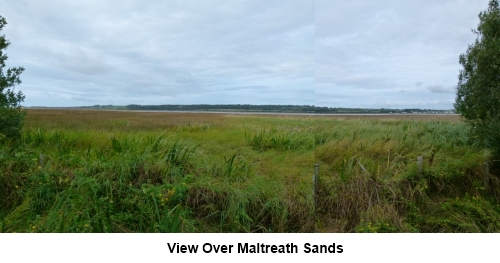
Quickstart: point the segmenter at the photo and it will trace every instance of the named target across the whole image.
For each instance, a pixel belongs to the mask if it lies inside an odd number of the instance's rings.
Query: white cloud
[[[12,43],[9,51],[9,64],[25,66],[26,70],[21,77],[24,83],[18,87],[26,93],[56,88],[67,100],[54,100],[41,94],[35,97],[27,96],[25,105],[89,105],[110,98],[117,104],[128,104],[139,100],[149,104],[177,103],[181,96],[184,103],[201,103],[197,98],[204,98],[203,103],[220,103],[223,97],[216,93],[232,87],[265,86],[267,94],[274,94],[275,98],[262,95],[260,103],[253,89],[233,89],[230,99],[243,103],[249,98],[260,104],[271,104],[286,98],[290,101],[298,101],[302,104],[314,104],[301,96],[288,90],[305,89],[314,94],[314,2],[309,0],[277,1],[221,1],[217,0],[153,1],[124,0],[120,1],[106,0],[102,1],[22,0],[16,1],[0,0],[1,14],[9,23],[3,32]]]
[[[467,1],[457,0],[445,0],[441,1],[423,0],[410,1],[388,0],[369,1],[365,0],[339,1],[316,0],[315,62],[316,78],[316,93],[323,96],[316,96],[318,105],[331,107],[355,105],[359,107],[409,107],[417,106],[447,109],[453,108],[454,92],[453,88],[444,88],[455,86],[458,81],[459,65],[458,58],[476,38],[469,29],[476,28],[479,21],[478,13],[488,7],[488,0]],[[430,90],[435,96],[431,102],[427,98]],[[433,83],[425,89],[423,83]]]
[[[372,1],[364,0],[341,1],[337,0],[295,0],[285,1],[243,0],[239,1],[199,0],[168,1],[108,0],[70,1],[60,0],[0,0],[1,14],[9,23],[3,32],[12,43],[8,50],[8,66],[23,66],[27,69],[21,76],[23,84],[16,88],[27,94],[25,105],[67,106],[109,103],[122,104],[206,103],[307,104],[335,107],[407,107],[452,108],[459,69],[458,57],[476,37],[469,30],[476,27],[479,21],[477,15],[487,8],[488,0],[465,1],[461,0],[417,0],[413,1],[383,0]],[[431,91],[433,99],[428,100]]]

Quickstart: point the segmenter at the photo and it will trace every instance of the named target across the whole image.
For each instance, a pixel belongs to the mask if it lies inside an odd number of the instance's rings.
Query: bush
[[[11,44],[6,40],[4,34],[0,38],[0,143],[10,139],[18,139],[21,135],[21,130],[24,122],[25,112],[21,110],[20,102],[24,101],[25,96],[19,91],[15,93],[14,86],[21,83],[19,76],[25,69],[21,67],[13,68],[8,68],[4,74],[3,70],[5,67],[5,62],[8,58],[4,50]],[[7,23],[5,19],[0,15],[0,32]]]
[[[457,95],[455,107],[465,120],[471,127],[471,138],[480,145],[490,148],[496,156],[500,155],[500,133],[498,133],[500,126],[500,76],[498,73],[500,69],[500,26],[500,9],[498,0],[490,0],[488,10],[479,14],[480,22],[477,29],[472,31],[478,36],[475,43],[469,46],[465,54],[460,54],[460,63],[463,67],[459,75],[459,81],[457,89]]]

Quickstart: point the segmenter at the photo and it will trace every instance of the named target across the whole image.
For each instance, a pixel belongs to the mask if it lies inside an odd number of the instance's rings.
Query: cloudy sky
[[[6,18],[8,24],[2,33],[10,40],[11,44],[7,51],[9,57],[7,61],[10,66],[22,66],[26,68],[21,78],[23,82],[18,88],[26,95],[25,105],[61,106],[107,104],[194,104],[198,103],[285,104],[314,104],[314,2],[309,0],[272,1],[268,0],[172,0],[168,1],[122,0],[69,1],[65,0],[0,0],[0,15]]]
[[[410,1],[392,0],[355,0],[347,1],[315,0],[315,71],[316,75],[315,102],[318,106],[358,107],[367,108],[405,108],[452,109],[455,98],[455,92],[460,68],[459,57],[476,38],[471,29],[476,28],[479,22],[478,13],[488,8],[488,0],[414,0]]]
[[[23,83],[16,87],[26,95],[24,106],[79,106],[99,104],[125,105],[130,104],[293,104],[338,107],[387,108],[404,108],[411,107],[445,109],[452,108],[459,69],[458,57],[476,37],[469,31],[478,25],[478,12],[486,9],[488,0],[415,0],[411,1],[389,0],[290,0],[286,1],[268,0],[159,0],[155,1],[121,0],[72,1],[62,0],[0,0],[0,15],[6,18],[8,24],[2,32],[11,43],[8,51],[7,66],[22,66],[27,68],[21,77]]]

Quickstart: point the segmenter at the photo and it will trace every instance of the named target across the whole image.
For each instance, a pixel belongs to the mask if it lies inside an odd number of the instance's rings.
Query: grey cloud
[[[17,88],[27,93],[26,105],[66,106],[95,104],[111,101],[119,104],[204,103],[253,103],[260,104],[283,103],[312,104],[335,107],[408,107],[413,106],[451,108],[454,98],[452,86],[456,84],[459,68],[458,57],[476,37],[469,30],[476,27],[478,13],[487,7],[488,0],[465,1],[459,0],[417,0],[413,1],[383,0],[374,1],[362,0],[343,1],[317,0],[264,1],[196,0],[172,1],[105,0],[96,2],[53,0],[0,0],[2,14],[9,23],[3,32],[12,43],[9,49],[9,65],[23,65],[26,69],[22,76],[23,84]],[[43,91],[58,94],[61,99],[55,99]],[[428,100],[429,91],[433,93],[433,101]]]
[[[31,83],[24,89],[39,89],[58,87],[60,93],[69,98],[81,99],[74,93],[83,94],[86,100],[112,99],[118,103],[127,104],[131,101],[142,101],[147,104],[167,102],[174,98],[188,103],[205,99],[204,103],[220,103],[223,97],[244,103],[256,89],[246,89],[237,87],[267,86],[266,90],[278,97],[289,97],[286,89],[278,88],[286,86],[294,90],[304,88],[313,94],[314,79],[314,2],[307,0],[292,0],[285,5],[280,1],[198,1],[194,0],[178,1],[139,1],[135,0],[87,2],[74,2],[59,0],[38,1],[34,0],[11,1],[0,0],[3,15],[10,22],[5,31],[6,37],[13,36],[9,61],[29,66],[23,76],[23,83]],[[263,95],[261,103],[273,103],[273,97]],[[214,94],[224,90],[231,93],[231,97]],[[298,102],[305,98],[297,93],[291,93]],[[46,97],[45,104],[56,105]],[[36,101],[42,101],[43,95],[38,95]],[[87,86],[92,86],[95,91],[88,91]],[[27,104],[34,103],[27,97]]]
[[[75,101],[90,102],[94,103],[95,102],[104,102],[102,101],[101,100],[94,97],[80,96],[74,96],[70,98]]]
[[[365,89],[379,89],[383,87],[388,87],[390,84],[388,80],[384,77],[380,76],[368,75],[356,75],[352,75],[343,77],[339,77],[337,81],[332,82],[336,84],[341,87],[348,86],[354,86]]]
[[[75,48],[67,53],[58,52],[54,52],[53,55],[61,64],[64,68],[76,72],[83,74],[89,75],[100,74],[104,74],[116,68],[109,64],[100,56],[84,50],[81,48]]]
[[[245,86],[233,87],[223,88],[222,90],[230,91],[245,90],[256,90],[260,91],[268,89],[272,88],[271,87],[262,85],[256,85],[254,86]]]
[[[325,106],[331,106],[355,104],[361,107],[374,107],[384,105],[399,107],[403,104],[429,106],[446,109],[453,107],[454,93],[449,89],[432,87],[432,91],[438,92],[440,98],[430,103],[420,94],[425,83],[438,83],[444,87],[449,87],[455,85],[460,67],[458,57],[476,37],[469,30],[477,25],[479,12],[487,8],[488,0],[469,1],[451,0],[437,1],[427,0],[405,1],[391,0],[369,1],[365,0],[339,1],[317,0],[315,18],[316,25],[315,38],[315,55],[316,83],[333,83],[328,89],[335,89],[337,93],[322,97],[317,101]],[[350,98],[339,99],[339,94],[352,94]],[[321,85],[316,85],[317,92],[327,88]]]
[[[431,85],[433,86],[428,86],[427,89],[431,91],[433,93],[446,93],[455,94],[455,87],[445,87],[441,85]]]

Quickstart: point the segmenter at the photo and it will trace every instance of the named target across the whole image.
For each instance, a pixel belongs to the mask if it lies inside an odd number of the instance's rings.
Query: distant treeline
[[[237,111],[260,112],[282,112],[305,113],[315,113],[315,107],[308,105],[261,105],[239,104],[212,104],[214,105],[206,104],[194,104],[192,105],[127,105],[125,109],[132,110],[155,110],[178,111]]]
[[[320,107],[315,107],[315,113],[336,113],[341,114],[345,113],[362,114],[400,114],[423,113],[433,113],[437,114],[446,113],[455,113],[455,110],[444,110],[424,109],[420,109],[416,108],[412,109],[408,108],[409,109],[390,109],[386,108],[374,109],[349,108],[342,108]]]
[[[413,109],[389,109],[385,108],[375,109],[348,108],[330,107],[318,107],[310,105],[261,105],[239,104],[201,104],[183,105],[179,104],[159,105],[140,105],[133,104],[125,106],[103,105],[98,105],[83,107],[79,108],[103,109],[124,110],[144,110],[167,111],[212,111],[245,112],[266,112],[289,113],[297,113],[340,114],[400,114],[423,113],[455,113],[455,110]]]

